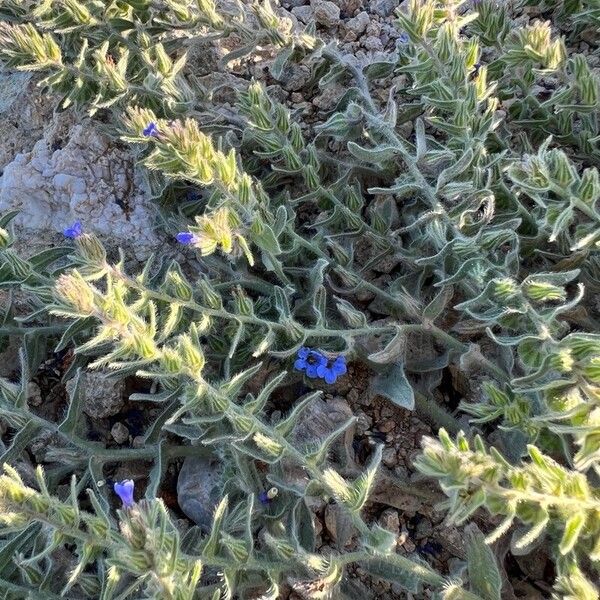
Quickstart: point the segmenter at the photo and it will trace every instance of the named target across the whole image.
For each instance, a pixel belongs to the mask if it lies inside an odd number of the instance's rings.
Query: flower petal
[[[335,383],[337,379],[337,375],[330,369],[328,369],[325,374],[323,378],[327,384],[331,384]]]
[[[347,371],[346,361],[345,357],[341,356],[334,361],[332,367],[332,371],[337,375],[344,375]]]
[[[298,351],[296,356],[300,359],[306,359],[310,353],[310,349],[305,347],[301,347]]]
[[[294,363],[294,368],[298,370],[302,371],[306,369],[308,365],[305,359],[298,358]]]
[[[306,375],[310,378],[316,378],[318,377],[317,370],[317,365],[311,364],[309,364],[306,369]]]

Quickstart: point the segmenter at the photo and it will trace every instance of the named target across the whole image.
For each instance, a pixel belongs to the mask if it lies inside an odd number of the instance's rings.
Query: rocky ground
[[[16,209],[22,247],[28,254],[61,242],[63,229],[78,218],[112,247],[122,247],[139,262],[158,247],[178,257],[178,250],[154,224],[157,212],[145,188],[130,150],[100,133],[97,125],[75,119],[71,111],[59,111],[59,101],[48,97],[29,74],[0,74],[0,214]],[[368,509],[371,518],[397,534],[399,552],[421,557],[443,573],[454,574],[465,557],[464,533],[444,523],[442,514],[434,506],[442,498],[436,489],[416,477],[412,464],[422,436],[433,432],[421,418],[367,392],[369,373],[357,365],[350,365],[349,373],[334,386],[324,389],[324,396],[306,414],[303,430],[296,433],[304,440],[318,441],[351,414],[358,419],[340,451],[359,465],[373,443],[384,443],[382,477]],[[301,25],[315,21],[322,35],[339,41],[341,49],[362,64],[391,58],[400,42],[400,33],[392,24],[394,11],[401,2],[393,0],[282,0],[281,8],[292,21]],[[129,393],[139,389],[139,381],[116,382],[98,374],[87,374],[84,381],[87,436],[115,448],[138,447],[143,444],[142,434],[158,414],[157,410],[128,400]],[[192,520],[205,525],[209,515],[211,477],[218,475],[218,467],[201,460],[171,461],[160,493],[184,529]],[[281,81],[275,83],[263,63],[239,66],[268,85],[271,95],[288,104],[308,126],[333,107],[346,89],[336,83],[310,98],[302,90],[310,75],[306,67],[289,67]],[[30,385],[30,405],[47,418],[56,419],[64,408],[69,392],[59,379],[69,364],[69,354],[49,358]],[[504,565],[515,592],[506,598],[535,599],[548,597],[549,563],[541,551],[528,557],[517,557]],[[313,504],[320,549],[352,547],[352,531],[333,505]],[[357,597],[389,599],[411,598],[396,585],[376,580],[357,567],[351,572]],[[141,461],[115,468],[110,476],[145,481],[149,465]],[[449,374],[446,393],[436,399],[454,409],[457,396],[476,392],[461,387]],[[35,463],[45,461],[49,438],[43,434],[30,449]],[[10,376],[16,363],[13,346],[2,354],[2,375]],[[226,77],[212,73],[204,64],[198,64],[198,74],[207,78]],[[301,589],[290,581],[289,598],[302,599]],[[284,412],[290,405],[284,397],[270,409]],[[576,52],[590,52],[584,39]],[[296,397],[303,390],[297,389],[288,397]],[[222,104],[233,101],[225,93]],[[206,503],[193,501],[206,496]]]

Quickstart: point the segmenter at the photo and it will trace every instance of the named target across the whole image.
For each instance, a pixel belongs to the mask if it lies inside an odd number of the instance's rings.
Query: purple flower
[[[145,137],[157,137],[159,133],[156,123],[152,122],[150,122],[143,130],[142,132]]]
[[[128,508],[132,507],[134,503],[133,495],[134,491],[134,483],[132,479],[128,479],[120,482],[114,482],[113,488],[115,492],[123,502],[123,507]]]
[[[177,241],[182,244],[187,245],[191,244],[194,241],[195,237],[193,233],[189,232],[179,232],[176,236]]]
[[[346,361],[345,356],[338,356],[332,363],[330,367],[328,362],[325,366],[319,366],[317,370],[318,376],[324,379],[327,384],[334,384],[337,378],[347,372]]]
[[[63,230],[63,235],[68,238],[75,239],[83,234],[83,230],[82,225],[80,221],[76,221],[69,227]]]

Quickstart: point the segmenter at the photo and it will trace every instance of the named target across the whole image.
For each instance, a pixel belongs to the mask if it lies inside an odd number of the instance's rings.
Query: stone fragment
[[[223,480],[223,464],[215,458],[207,457],[187,457],[184,461],[178,477],[177,486],[177,495],[178,503],[184,513],[205,531],[210,530],[214,509],[222,494]]]
[[[384,449],[382,456],[382,461],[385,466],[392,468],[396,465],[397,461],[397,454],[395,449],[391,447],[388,447]]]
[[[347,545],[355,532],[355,530],[346,511],[341,508],[338,504],[328,504],[325,509],[324,516],[325,526],[333,542],[335,542],[338,548],[342,548]]]
[[[139,171],[135,169],[133,156],[129,152],[99,133],[97,126],[89,121],[71,128],[65,135],[64,145],[55,149],[51,129],[28,151],[18,154],[5,166],[0,183],[0,212],[20,211],[13,223],[17,226],[17,251],[20,243],[26,244],[22,249],[30,253],[56,245],[56,238],[77,219],[81,222],[85,231],[93,232],[111,245],[124,247],[139,260],[145,260],[161,243],[152,224],[155,212]]]
[[[80,384],[80,393],[84,394],[83,412],[92,418],[97,419],[103,419],[118,414],[124,406],[125,381],[107,377],[107,375],[101,372],[86,372],[82,377]],[[71,395],[74,390],[74,380],[72,379],[66,383],[67,392]]]
[[[333,27],[339,24],[340,20],[340,8],[335,3],[328,0],[312,0],[311,5],[314,10],[314,15],[316,22],[326,27]]]
[[[390,16],[399,5],[401,0],[370,0],[370,8],[371,12],[380,16],[385,17]]]
[[[111,435],[115,441],[115,442],[119,444],[123,444],[127,442],[129,438],[129,431],[127,427],[121,422],[116,422],[111,429]]]
[[[363,11],[351,19],[346,22],[346,28],[357,36],[363,33],[367,27],[370,21],[370,17],[366,11]]]
[[[389,508],[383,511],[379,518],[379,524],[384,528],[393,533],[397,536],[400,534],[400,521],[398,513],[395,509]]]
[[[302,23],[307,24],[314,18],[314,12],[312,6],[299,6],[292,8],[291,13],[293,15]]]
[[[41,390],[38,384],[34,382],[29,382],[27,388],[27,401],[29,405],[33,406],[37,406],[41,405],[42,401]]]

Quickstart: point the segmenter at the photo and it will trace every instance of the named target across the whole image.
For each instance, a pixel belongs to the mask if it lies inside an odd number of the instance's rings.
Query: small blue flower
[[[347,372],[346,359],[344,356],[338,356],[331,364],[327,357],[318,351],[303,347],[298,350],[296,361],[294,363],[295,370],[304,371],[309,378],[319,378],[324,379],[326,383],[330,384],[335,383],[338,377]]]
[[[114,483],[113,488],[115,492],[123,502],[123,508],[129,508],[133,506],[134,502],[133,493],[134,495],[134,484],[133,480],[129,479]]]
[[[402,32],[398,38],[398,42],[403,45],[405,45],[409,43],[410,39],[407,33],[406,32]]]
[[[338,356],[329,367],[328,363],[324,366],[319,366],[317,372],[318,376],[324,379],[327,384],[334,384],[338,377],[346,373],[347,371],[345,356]]]
[[[68,238],[75,239],[83,234],[83,230],[82,225],[80,221],[76,221],[71,226],[63,230],[63,235]]]
[[[261,491],[258,495],[258,498],[261,503],[266,506],[270,504],[272,500],[276,497],[278,493],[278,489],[275,487],[273,487],[268,490]]]
[[[191,244],[194,241],[195,237],[193,233],[189,232],[179,232],[176,236],[177,241],[182,244],[187,245]]]
[[[150,122],[143,130],[142,132],[144,136],[149,137],[157,137],[159,133],[156,123],[152,122]]]

